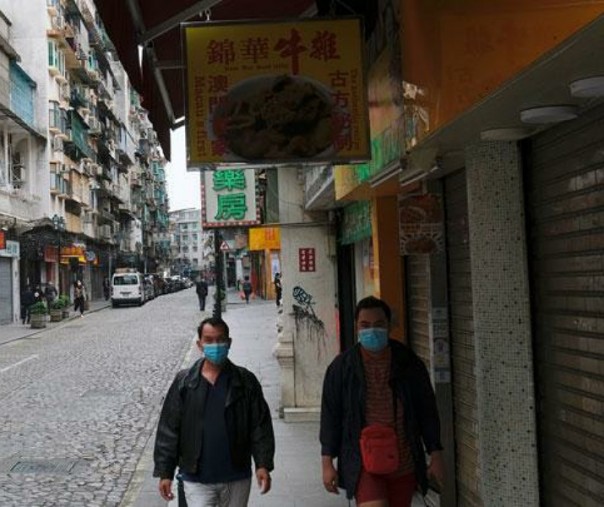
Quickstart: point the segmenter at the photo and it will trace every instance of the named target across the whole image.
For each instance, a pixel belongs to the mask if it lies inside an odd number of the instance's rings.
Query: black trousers
[[[199,305],[200,311],[204,311],[205,310],[206,298],[208,296],[204,295],[200,295],[198,294]]]
[[[76,311],[77,312],[79,308],[79,310],[82,315],[84,312],[84,298],[82,297],[76,297],[74,301],[74,311]]]

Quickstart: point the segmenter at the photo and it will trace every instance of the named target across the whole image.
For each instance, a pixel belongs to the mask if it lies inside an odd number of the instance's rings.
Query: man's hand
[[[172,492],[172,480],[168,479],[161,479],[159,482],[159,492],[162,498],[167,501],[170,501],[174,499],[174,496]]]
[[[266,468],[258,468],[256,471],[256,476],[258,485],[260,489],[260,492],[262,495],[267,493],[271,488],[271,478],[269,473]]]
[[[442,451],[433,451],[430,455],[430,463],[427,469],[427,478],[435,482],[438,487],[442,490],[444,486],[445,474],[444,459],[443,461]]]
[[[339,494],[338,489],[338,475],[330,456],[322,456],[322,473],[323,483],[326,490],[331,493]]]

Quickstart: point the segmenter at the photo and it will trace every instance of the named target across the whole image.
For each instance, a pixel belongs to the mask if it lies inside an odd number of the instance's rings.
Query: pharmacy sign
[[[212,171],[206,171],[201,173],[202,224],[202,228],[214,228],[252,226],[260,223],[257,201],[255,169],[229,168]]]

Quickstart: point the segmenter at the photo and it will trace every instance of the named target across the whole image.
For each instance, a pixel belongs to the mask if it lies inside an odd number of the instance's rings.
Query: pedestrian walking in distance
[[[53,302],[57,296],[58,292],[52,281],[49,281],[45,289],[44,293],[44,297],[45,297],[48,309],[50,310],[51,307]]]
[[[410,507],[414,493],[419,488],[425,495],[429,479],[442,488],[444,476],[440,427],[435,398],[428,373],[422,361],[406,346],[388,337],[391,321],[391,310],[385,302],[374,297],[368,297],[358,302],[355,313],[355,323],[358,340],[357,344],[333,360],[325,374],[322,398],[320,433],[323,484],[327,491],[338,494],[338,487],[345,489],[348,500],[354,498],[359,507]],[[430,456],[429,466],[426,465],[424,448]],[[337,458],[337,469],[332,462]],[[379,441],[381,446],[372,445]]]
[[[199,307],[200,311],[205,311],[206,300],[208,293],[208,285],[204,278],[200,277],[196,283],[196,291],[199,303]]]
[[[282,297],[282,288],[281,277],[280,273],[276,273],[274,277],[274,282],[276,297],[276,306],[280,306]]]
[[[74,285],[74,312],[80,311],[80,316],[82,317],[84,312],[85,288],[81,280],[77,280]]]
[[[247,304],[249,304],[250,296],[252,292],[252,285],[250,281],[249,280],[249,276],[244,276],[244,281],[242,285],[242,289],[246,303]]]
[[[34,293],[29,285],[27,285],[24,290],[21,294],[21,298],[20,302],[21,304],[20,308],[21,312],[21,320],[23,325],[30,323],[31,314],[30,313],[30,306],[34,304],[36,301]]]
[[[172,485],[177,465],[184,484],[187,507],[247,507],[251,486],[252,458],[255,466],[255,476],[262,495],[270,491],[275,449],[275,443],[271,415],[257,378],[250,371],[231,362],[227,357],[232,343],[227,323],[219,318],[211,317],[203,320],[198,328],[197,346],[203,355],[191,368],[180,371],[176,376],[165,398],[158,425],[154,453],[154,476],[159,478],[159,493],[165,501],[173,500]]]

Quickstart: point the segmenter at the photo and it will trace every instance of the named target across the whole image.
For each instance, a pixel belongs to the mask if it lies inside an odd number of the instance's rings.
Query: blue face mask
[[[212,363],[216,365],[222,365],[226,360],[228,356],[229,350],[229,343],[214,343],[212,344],[204,344],[203,349],[205,357]]]
[[[369,328],[358,330],[358,339],[362,347],[371,352],[379,352],[387,346],[388,342],[388,330],[384,328]]]

